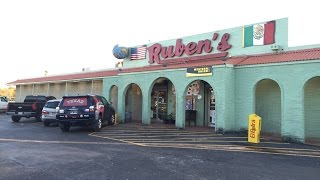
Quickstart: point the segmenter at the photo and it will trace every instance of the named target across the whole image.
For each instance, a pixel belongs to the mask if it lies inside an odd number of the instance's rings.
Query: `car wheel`
[[[59,126],[62,132],[68,132],[70,130],[70,126],[62,124],[59,124]]]
[[[115,115],[113,112],[109,120],[108,121],[108,125],[114,125],[115,121]]]
[[[13,116],[11,117],[13,122],[19,122],[21,118],[22,117],[15,116]]]
[[[102,125],[102,120],[100,115],[99,118],[93,126],[93,130],[94,132],[101,131]]]
[[[44,122],[44,126],[48,127],[49,125],[50,127],[50,123],[45,121]]]

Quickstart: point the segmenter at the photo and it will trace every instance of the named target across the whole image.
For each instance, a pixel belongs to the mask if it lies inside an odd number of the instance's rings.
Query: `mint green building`
[[[251,35],[257,25],[234,28],[181,38],[181,42],[185,47],[185,52],[180,56],[176,55],[171,57],[161,56],[163,54],[170,54],[170,47],[174,46],[172,52],[179,50],[179,40],[174,39],[157,43],[161,49],[159,54],[153,44],[148,44],[146,58],[140,60],[124,59],[122,71],[116,76],[104,78],[103,86],[104,94],[115,102],[117,98],[119,119],[124,121],[126,112],[132,112],[133,119],[141,119],[143,124],[152,124],[155,116],[150,117],[150,107],[154,106],[154,99],[164,96],[161,100],[165,99],[166,115],[175,114],[175,124],[179,129],[189,125],[186,103],[191,100],[194,104],[191,109],[196,111],[196,124],[193,120],[190,125],[203,126],[213,126],[216,131],[240,131],[248,129],[248,114],[255,113],[262,117],[262,135],[276,136],[298,141],[303,141],[307,139],[320,138],[320,70],[319,58],[320,49],[309,47],[305,49],[288,48],[288,19],[280,19],[273,22],[274,40],[265,45],[263,43],[255,46],[252,40],[244,48],[244,36],[248,32],[242,32],[251,28]],[[194,77],[187,77],[187,68],[195,68],[202,67],[211,68],[212,74],[202,76],[200,72]],[[198,46],[207,39],[211,42],[212,52],[206,51],[207,46],[204,45],[201,52],[192,46]],[[223,51],[218,48],[225,34],[229,35],[226,42],[230,47]],[[192,83],[198,84],[199,88],[195,94],[191,95],[187,93]],[[199,51],[189,56],[186,51]],[[228,54],[220,56],[215,55],[224,52]],[[209,116],[214,109],[214,117]],[[270,22],[265,22],[260,24],[265,25]],[[173,88],[175,93],[171,92]]]
[[[48,84],[46,94],[51,94],[48,89],[54,84],[60,83],[64,87],[62,95],[68,94],[65,86],[75,80],[98,82],[102,85],[100,90],[95,88],[94,92],[109,98],[115,108],[120,122],[141,122],[144,126],[160,122],[171,123],[178,128],[184,128],[190,126],[211,127],[216,132],[236,132],[248,130],[248,116],[254,112],[262,118],[262,136],[276,137],[291,141],[306,142],[320,142],[320,46],[288,47],[288,18],[277,20],[217,31],[143,45],[132,48],[126,48],[114,49],[115,56],[123,55],[124,59],[121,67],[111,70],[62,76],[57,79],[57,76],[20,80],[10,83],[17,85],[17,97],[22,89],[33,84],[33,88],[42,84]],[[87,93],[92,92],[93,84]],[[90,82],[85,85],[90,86]]]

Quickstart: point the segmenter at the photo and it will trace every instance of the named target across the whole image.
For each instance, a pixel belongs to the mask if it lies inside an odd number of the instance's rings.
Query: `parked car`
[[[85,95],[83,96],[64,96],[59,106],[59,110],[57,116],[59,123],[60,129],[64,132],[69,131],[71,126],[84,126],[91,127],[93,131],[101,131],[102,125],[106,125],[106,124],[110,125],[114,124],[115,116],[115,111],[113,108],[103,96],[95,95]]]
[[[6,97],[4,96],[0,96],[0,112],[6,112],[7,110],[8,102]]]
[[[50,124],[57,124],[58,122],[56,118],[57,112],[58,112],[57,107],[59,107],[59,105],[62,99],[54,99],[56,100],[51,100],[47,101],[47,102],[44,106],[42,110],[42,114],[41,118],[44,124],[44,126],[50,126]]]
[[[55,97],[51,96],[43,96],[41,95],[37,96],[31,95],[29,95],[25,97],[24,102],[9,102],[8,105],[7,114],[10,115],[11,115],[12,121],[17,122],[19,122],[22,116],[23,117],[29,118],[31,117],[35,117],[37,121],[41,121],[42,109],[48,100],[56,99]]]

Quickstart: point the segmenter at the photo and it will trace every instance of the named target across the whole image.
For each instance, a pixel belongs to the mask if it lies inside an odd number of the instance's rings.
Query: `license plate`
[[[69,113],[72,115],[75,115],[79,113],[77,111],[73,111]]]
[[[24,113],[22,112],[18,112],[18,115],[22,115]]]

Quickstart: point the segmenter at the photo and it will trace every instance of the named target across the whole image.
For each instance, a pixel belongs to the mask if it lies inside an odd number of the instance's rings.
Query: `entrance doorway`
[[[151,123],[161,122],[169,124],[175,124],[176,104],[175,88],[171,81],[169,79],[165,78],[158,78],[154,83],[151,93],[151,110],[150,115],[151,119]]]
[[[207,126],[215,128],[216,126],[216,102],[214,93],[213,89],[210,84],[205,81],[201,80],[197,80],[190,83],[187,88],[185,98],[186,96],[185,112],[186,122],[186,126],[203,126],[203,127]]]

